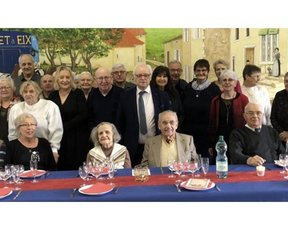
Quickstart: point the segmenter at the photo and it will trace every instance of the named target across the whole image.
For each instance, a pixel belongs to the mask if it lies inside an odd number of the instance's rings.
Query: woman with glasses
[[[245,106],[249,103],[248,98],[244,95],[238,92],[236,92],[235,88],[237,81],[237,76],[233,71],[229,70],[225,70],[220,74],[219,79],[220,85],[223,91],[217,96],[212,99],[210,108],[209,129],[208,131],[210,144],[209,152],[211,156],[216,157],[216,153],[214,152],[214,148],[219,136],[220,135],[224,136],[224,139],[229,147],[229,137],[231,132],[234,128],[238,128],[246,124],[243,115]],[[229,151],[228,147],[227,156],[230,164],[231,163]]]
[[[40,159],[38,163],[38,169],[47,170],[56,170],[56,164],[50,144],[45,138],[40,138],[36,136],[36,132],[37,122],[36,118],[31,114],[27,113],[23,113],[16,117],[15,121],[15,125],[18,138],[9,142],[7,148],[7,153],[5,161],[5,164],[15,164],[13,165],[23,164],[26,171],[30,169],[30,161],[31,155],[33,151],[37,151],[39,153]]]
[[[36,136],[47,139],[52,149],[56,163],[58,159],[58,151],[60,147],[60,142],[62,138],[63,132],[63,127],[60,113],[59,109],[56,104],[49,100],[39,98],[41,94],[41,89],[39,85],[34,81],[26,81],[21,84],[20,89],[20,94],[24,99],[24,101],[18,103],[11,108],[9,115],[9,141],[13,140],[18,138],[17,125],[16,127],[15,121],[16,117],[17,117],[23,113],[29,113],[33,115],[36,119],[38,124],[36,128]]]
[[[210,82],[208,78],[210,67],[208,60],[204,59],[200,59],[195,62],[193,69],[194,69],[195,80],[189,83],[184,92],[183,96],[183,100],[184,120],[182,126],[182,133],[194,136],[194,141],[196,149],[198,154],[200,154],[204,157],[211,157],[208,151],[209,146],[207,133],[208,133],[209,118],[210,106],[211,100],[221,92],[218,86]]]
[[[3,75],[0,78],[0,140],[4,141],[5,145],[9,144],[8,143],[8,117],[10,110],[14,104],[15,104],[20,101],[19,100],[18,98],[14,96],[14,94],[15,88],[13,79],[9,76]]]

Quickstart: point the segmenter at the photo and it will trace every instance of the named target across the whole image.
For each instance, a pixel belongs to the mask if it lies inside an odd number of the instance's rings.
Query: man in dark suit
[[[144,144],[147,137],[159,134],[159,131],[157,126],[159,113],[170,108],[169,98],[167,93],[151,87],[149,85],[151,78],[152,70],[150,66],[142,63],[136,66],[133,72],[135,83],[137,87],[129,88],[121,94],[116,119],[116,125],[122,136],[122,140],[121,143],[126,146],[130,154],[131,162],[133,167],[141,162],[144,149]]]

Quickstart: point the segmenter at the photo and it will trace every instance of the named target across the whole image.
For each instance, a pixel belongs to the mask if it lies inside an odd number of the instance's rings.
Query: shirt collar
[[[151,93],[151,89],[149,84],[148,87],[144,90],[145,92],[149,94]],[[142,90],[137,87],[136,88],[136,93],[138,96],[139,92],[143,91],[143,90]]]

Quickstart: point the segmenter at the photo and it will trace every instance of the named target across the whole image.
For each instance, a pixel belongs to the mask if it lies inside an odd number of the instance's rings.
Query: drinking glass
[[[206,177],[209,170],[209,158],[207,157],[202,157],[201,160],[201,167],[205,177]]]
[[[181,161],[175,163],[177,164],[174,164],[174,169],[176,174],[180,177],[181,177],[181,173],[182,174],[184,170],[184,166],[183,162],[179,162]]]
[[[81,187],[86,186],[85,181],[87,181],[88,173],[87,167],[83,166],[80,166],[78,170],[78,171],[80,178],[84,181],[82,185],[79,186]]]
[[[169,160],[168,163],[168,167],[171,172],[171,174],[167,177],[171,178],[175,178],[176,176],[174,174],[174,168],[173,167],[175,163],[175,160]]]
[[[192,159],[188,166],[188,171],[191,172],[193,178],[194,176],[195,178],[195,173],[199,168],[199,166],[200,168],[199,163],[197,159]]]
[[[12,177],[15,185],[14,190],[19,191],[17,190],[21,190],[21,188],[17,186],[20,184],[21,184],[20,179],[20,165],[12,165],[11,167]]]
[[[285,174],[284,179],[288,180],[288,156],[287,154],[283,163],[283,167],[284,167],[286,174],[285,172],[286,176]]]
[[[90,167],[89,172],[97,179],[95,180],[100,179],[100,177],[102,173],[103,168],[101,163],[92,163],[92,167]]]
[[[285,165],[284,167],[285,160],[287,156],[285,152],[284,154],[279,154],[279,164],[282,165],[282,171],[279,172],[282,174],[284,174],[286,172],[285,169]]]
[[[11,173],[10,169],[4,168],[6,169],[1,169],[0,172],[0,180],[3,180],[5,185],[4,188],[7,188],[7,180],[11,177]]]
[[[30,161],[30,169],[32,173],[33,177],[32,183],[37,183],[38,181],[36,178],[37,170],[38,166],[38,162],[36,161]]]

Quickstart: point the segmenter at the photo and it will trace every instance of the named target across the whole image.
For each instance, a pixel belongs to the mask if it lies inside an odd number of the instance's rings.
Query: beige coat
[[[143,156],[141,164],[146,165],[150,167],[160,167],[161,165],[160,153],[162,140],[162,135],[158,135],[156,136],[147,138],[145,144]],[[196,150],[192,136],[184,134],[176,133],[176,143],[179,161],[184,162],[187,160],[191,160],[191,158],[198,158],[196,151]]]

